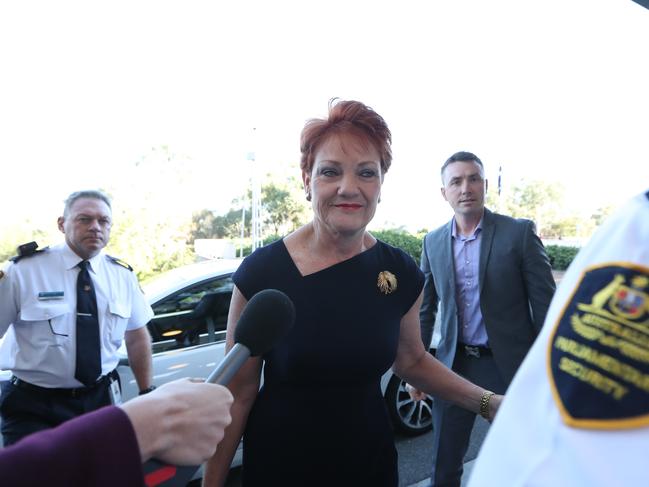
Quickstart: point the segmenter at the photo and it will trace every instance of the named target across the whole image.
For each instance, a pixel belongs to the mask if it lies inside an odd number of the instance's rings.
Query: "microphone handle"
[[[236,343],[226,355],[216,368],[211,373],[206,380],[206,382],[222,385],[227,385],[241,367],[250,356],[251,352],[248,347],[240,343]]]
[[[145,486],[150,487],[184,487],[192,478],[200,466],[174,466],[166,464],[155,459],[149,459],[143,466],[145,477]],[[251,354],[250,348],[240,343],[235,344],[218,365],[207,378],[205,382],[223,385],[227,385]]]

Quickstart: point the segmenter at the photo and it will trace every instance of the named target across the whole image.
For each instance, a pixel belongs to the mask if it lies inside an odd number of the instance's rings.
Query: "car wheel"
[[[389,413],[396,431],[409,436],[413,436],[422,434],[432,429],[432,409],[433,399],[428,395],[425,400],[417,401],[413,401],[406,389],[406,383],[394,374],[390,380],[386,389],[385,397]]]

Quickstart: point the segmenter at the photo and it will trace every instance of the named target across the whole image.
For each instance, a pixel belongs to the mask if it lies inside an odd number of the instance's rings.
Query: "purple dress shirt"
[[[480,306],[479,289],[479,267],[482,224],[482,218],[471,236],[458,235],[455,218],[452,220],[452,239],[455,275],[455,285],[456,301],[458,309],[458,318],[460,326],[458,337],[461,343],[471,345],[488,346],[488,338]]]

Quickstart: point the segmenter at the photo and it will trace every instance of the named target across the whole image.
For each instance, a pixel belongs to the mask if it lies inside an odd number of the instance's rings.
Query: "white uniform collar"
[[[69,270],[75,268],[83,259],[79,256],[69,247],[67,243],[62,244],[62,258],[65,264],[65,268]],[[90,270],[94,273],[96,273],[100,265],[100,263],[103,258],[103,251],[102,251],[96,255],[89,260],[90,266]]]

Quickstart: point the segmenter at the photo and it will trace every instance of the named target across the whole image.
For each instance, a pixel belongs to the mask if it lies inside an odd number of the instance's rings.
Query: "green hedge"
[[[566,270],[580,249],[578,247],[553,245],[548,245],[545,247],[548,254],[552,268],[556,270]]]
[[[422,248],[423,236],[416,236],[402,230],[380,230],[371,232],[376,238],[395,247],[400,248],[411,256],[419,266]],[[278,235],[272,235],[263,238],[263,245],[267,245],[282,237]],[[243,247],[244,256],[251,254],[251,245],[249,244]]]
[[[400,248],[411,256],[419,266],[422,249],[423,236],[414,235],[402,230],[392,230],[380,230],[371,232],[376,238],[395,247]],[[572,246],[546,245],[546,250],[550,259],[551,265],[554,270],[566,270],[580,249]],[[264,246],[281,237],[277,234],[264,238]],[[252,249],[249,244],[244,250],[244,255],[248,255]]]
[[[422,251],[423,237],[416,236],[402,230],[380,230],[378,231],[371,231],[372,235],[378,239],[395,247],[399,248],[409,254],[417,263],[419,266]]]
[[[411,256],[419,265],[422,250],[423,236],[417,236],[401,230],[382,230],[371,232],[375,237],[387,243],[403,250]],[[546,250],[550,259],[551,265],[554,270],[566,270],[580,249],[572,246],[547,245]]]

